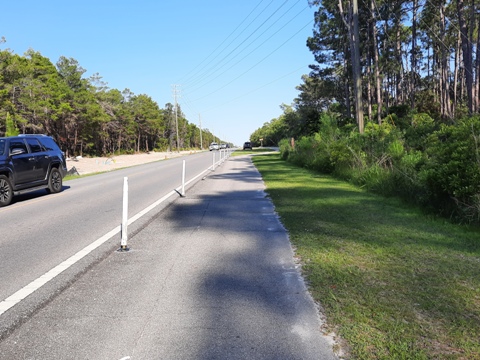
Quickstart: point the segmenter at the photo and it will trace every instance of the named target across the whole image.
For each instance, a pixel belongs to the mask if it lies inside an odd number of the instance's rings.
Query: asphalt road
[[[331,339],[322,335],[320,317],[293,259],[293,253],[286,233],[275,213],[271,201],[266,197],[261,177],[247,156],[231,158],[188,190],[185,197],[172,197],[133,226],[128,252],[114,251],[118,246],[111,240],[1,316],[4,337],[0,340],[0,359],[334,359]],[[181,172],[176,170],[183,159],[174,159],[164,164],[148,165],[78,180],[64,184],[69,188],[57,196],[37,197],[18,201],[10,211],[1,212],[0,216],[29,212],[31,216],[44,207],[58,210],[54,213],[24,225],[26,232],[14,231],[16,242],[33,242],[37,237],[44,248],[38,252],[22,243],[17,262],[3,253],[5,248],[12,257],[16,247],[15,242],[0,240],[1,270],[9,272],[9,276],[22,278],[13,285],[1,285],[2,296],[15,290],[65,257],[84,247],[117,225],[121,216],[121,197],[123,177],[128,175],[133,198],[130,213],[134,214],[178,185]],[[194,155],[199,170],[211,165],[211,154]],[[154,180],[160,178],[167,180],[160,191]]]
[[[183,159],[186,163],[186,181],[212,166],[212,153],[207,152],[128,168],[65,182],[63,191],[58,194],[47,195],[44,190],[34,192],[15,197],[12,205],[0,209],[0,271],[3,281],[0,282],[0,301],[7,298],[90,244],[121,224],[122,218],[123,185],[124,177],[128,177],[129,189],[129,216],[131,217],[182,184]],[[49,299],[53,291],[68,285],[75,276],[110,251],[112,247],[120,246],[120,233],[108,242],[92,256],[63,275],[58,283],[51,286],[44,294],[40,291],[29,297],[26,306],[16,306],[14,313],[10,312],[8,321],[3,317],[0,322],[0,336],[10,324],[26,317],[39,306]],[[152,212],[129,226],[129,233],[134,233],[144,225],[156,212]],[[170,202],[166,201],[154,210],[158,211]],[[178,195],[170,198],[172,202]]]

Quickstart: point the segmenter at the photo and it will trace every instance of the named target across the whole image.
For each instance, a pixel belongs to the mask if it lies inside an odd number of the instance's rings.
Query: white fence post
[[[128,224],[128,177],[124,177],[123,192],[123,210],[122,215],[121,238],[121,245],[120,250],[123,251],[127,251],[129,250],[127,246],[128,230],[127,228]]]
[[[216,170],[215,169],[215,151],[212,151],[213,156],[212,165],[212,171]]]
[[[181,196],[185,196],[185,178],[186,168],[186,164],[185,160],[183,160],[183,164],[182,177],[182,183]]]

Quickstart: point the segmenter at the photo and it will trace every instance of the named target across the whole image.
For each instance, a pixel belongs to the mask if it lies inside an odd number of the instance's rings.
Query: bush
[[[426,152],[428,156],[428,162],[425,168],[425,181],[431,193],[432,201],[438,204],[446,203],[449,211],[453,207],[460,207],[464,209],[475,209],[478,205],[478,199],[480,192],[480,117],[475,117],[460,121],[457,125],[444,125],[429,137]],[[470,217],[479,217],[471,213]]]
[[[287,139],[283,139],[279,141],[279,149],[280,155],[283,160],[287,160],[289,156],[293,149],[292,148],[289,141]]]
[[[423,206],[428,203],[427,189],[422,174],[422,169],[425,164],[425,157],[423,153],[419,151],[411,151],[405,153],[395,165],[394,168],[393,180],[395,184],[395,188],[394,192],[395,194],[412,203]]]
[[[307,137],[303,137],[295,142],[293,150],[289,153],[288,160],[293,163],[299,166],[304,167],[311,168],[311,164],[313,161],[313,152],[314,154],[313,144],[314,142],[312,138]]]
[[[423,113],[421,114],[413,114],[411,121],[411,126],[408,127],[405,132],[405,142],[407,146],[411,149],[424,151],[427,140],[430,135],[436,130],[438,131],[437,126],[432,118],[427,114]]]
[[[381,125],[371,122],[366,123],[364,134],[360,134],[356,129],[349,131],[344,128],[340,128],[334,116],[324,114],[321,119],[320,131],[313,136],[300,138],[293,147],[289,140],[282,140],[279,145],[282,158],[298,165],[326,173],[332,173],[338,177],[352,182],[371,191],[388,196],[394,195],[438,213],[450,216],[454,214],[457,219],[466,222],[480,222],[480,117],[464,119],[453,125],[439,125],[427,114],[411,114],[411,126],[406,128],[404,133],[397,128],[394,123],[395,116],[391,115]]]

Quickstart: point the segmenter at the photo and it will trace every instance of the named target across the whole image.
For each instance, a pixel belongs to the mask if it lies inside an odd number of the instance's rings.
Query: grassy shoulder
[[[480,359],[480,231],[426,216],[418,210],[407,206],[397,200],[373,195],[349,184],[284,162],[277,154],[255,156],[253,160],[264,180],[269,194],[299,256],[313,297],[323,306],[329,326],[347,342],[351,356],[358,359]]]
[[[240,149],[236,150],[232,153],[232,156],[251,155],[253,154],[254,155],[262,154],[266,152],[268,152],[277,151],[277,150],[267,147],[257,147],[250,150],[244,150]]]

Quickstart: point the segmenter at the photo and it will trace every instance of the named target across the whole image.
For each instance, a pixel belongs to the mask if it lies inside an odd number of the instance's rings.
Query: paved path
[[[271,201],[265,197],[263,181],[248,156],[231,158],[186,193],[186,197],[179,198],[155,217],[146,228],[129,240],[130,252],[115,252],[90,270],[0,343],[0,359],[259,359],[335,359],[330,340],[322,336],[320,319],[293,260],[293,253],[286,233],[275,214]]]

